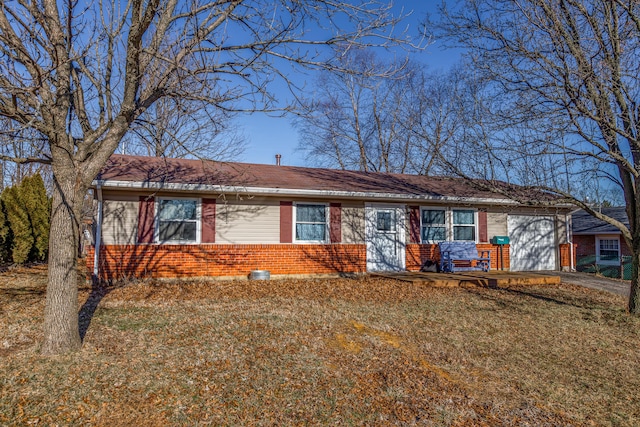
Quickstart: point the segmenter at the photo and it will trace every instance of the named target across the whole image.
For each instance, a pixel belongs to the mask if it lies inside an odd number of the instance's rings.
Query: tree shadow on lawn
[[[83,342],[97,308],[104,297],[118,286],[111,285],[106,282],[100,281],[93,278],[91,284],[91,290],[89,295],[79,311],[78,316],[80,338]]]
[[[18,288],[8,288],[4,289],[0,288],[0,293],[4,294],[11,297],[30,296],[42,296],[46,294],[46,288],[40,287],[22,287]]]
[[[572,307],[582,309],[592,309],[596,308],[600,309],[609,310],[614,307],[601,300],[595,295],[590,295],[588,290],[579,290],[568,288],[564,293],[562,288],[551,287],[547,289],[533,288],[522,286],[493,286],[491,287],[465,287],[466,291],[472,293],[480,298],[491,301],[501,308],[505,308],[520,309],[527,306],[527,300],[535,300],[559,306]]]

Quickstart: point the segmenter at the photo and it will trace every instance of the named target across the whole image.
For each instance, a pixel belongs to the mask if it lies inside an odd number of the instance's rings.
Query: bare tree
[[[352,50],[341,55],[339,60],[349,64],[348,68],[357,72],[326,71],[318,78],[313,95],[302,101],[301,113],[295,123],[300,135],[300,148],[318,165],[354,170],[425,174],[437,170],[436,154],[441,135],[435,135],[433,117],[442,108],[428,91],[438,91],[437,82],[423,72],[419,64],[404,60],[387,62],[381,61],[369,50]]]
[[[12,186],[17,185],[26,177],[37,173],[41,174],[46,183],[51,183],[51,171],[49,166],[34,162],[26,161],[17,163],[6,159],[9,158],[34,159],[45,150],[46,143],[40,135],[32,129],[24,128],[3,117],[0,117],[0,159],[0,191],[7,186]]]
[[[420,63],[406,61],[388,63],[379,61],[371,51],[352,51],[340,58],[353,64],[350,68],[358,70],[358,74],[328,71],[321,75],[316,84],[316,89],[311,98],[303,101],[302,112],[296,123],[300,136],[300,148],[318,165],[358,170],[426,174],[442,174],[446,172],[441,159],[446,158],[454,164],[463,164],[463,159],[455,160],[459,152],[456,142],[470,136],[471,132],[487,131],[487,126],[470,128],[469,124],[480,114],[475,101],[482,96],[481,87],[459,67],[446,72],[427,72]]]
[[[30,2],[0,2],[0,115],[11,121],[13,126],[33,130],[45,144],[37,154],[22,157],[9,155],[1,158],[20,163],[42,162],[51,166],[53,174],[53,194],[48,279],[42,352],[49,354],[77,350],[81,344],[78,327],[76,270],[79,229],[83,199],[91,183],[135,121],[160,99],[169,98],[200,102],[226,110],[264,111],[279,107],[271,83],[277,79],[295,89],[295,83],[288,78],[292,66],[332,68],[341,66],[327,59],[326,47],[338,44],[382,44],[396,42],[392,25],[398,22],[390,13],[391,6],[372,0],[354,1],[246,0],[162,0],[98,1],[90,2],[42,0]]]
[[[366,171],[387,171],[402,168],[402,164],[390,165],[393,147],[401,140],[395,132],[393,126],[397,123],[387,117],[398,112],[389,105],[394,102],[390,96],[388,81],[395,79],[402,79],[402,69],[404,64],[386,64],[378,60],[373,52],[363,49],[346,49],[338,54],[338,59],[343,66],[341,70],[328,70],[320,74],[316,83],[315,92],[309,97],[301,100],[301,109],[300,116],[295,122],[301,137],[300,146],[315,163],[319,165]]]
[[[150,156],[176,158],[195,157],[228,161],[237,159],[244,151],[246,145],[240,133],[233,124],[233,114],[217,108],[213,108],[201,102],[186,102],[180,99],[170,98],[162,98],[147,110],[132,124],[131,129],[121,142],[122,150],[128,154],[138,154]]]
[[[484,105],[502,129],[487,141],[482,154],[475,158],[475,163],[494,164],[497,177],[513,177],[513,171],[519,171],[520,179],[556,194],[620,229],[633,254],[633,276],[628,308],[631,313],[640,314],[640,201],[638,192],[640,181],[640,110],[638,100],[640,92],[640,2],[636,0],[465,0],[452,9],[443,8],[439,22],[432,22],[440,36],[460,47],[466,48],[475,73],[488,84],[486,94],[494,101]],[[597,211],[584,197],[581,184],[595,177],[604,178],[623,191],[630,227]],[[477,150],[478,142],[467,139],[464,146],[469,150]],[[486,171],[477,168],[471,172],[456,169],[469,175],[479,175]]]
[[[481,93],[478,86],[463,69],[456,66],[445,72],[420,72],[417,77],[410,80],[411,94],[401,105],[407,117],[404,123],[413,136],[412,150],[408,154],[412,169],[418,173],[447,175],[448,170],[441,159],[446,159],[451,163],[466,169],[465,157],[461,157],[458,141],[469,139],[480,141],[488,131],[486,126],[471,127],[470,123],[484,123],[477,107]]]

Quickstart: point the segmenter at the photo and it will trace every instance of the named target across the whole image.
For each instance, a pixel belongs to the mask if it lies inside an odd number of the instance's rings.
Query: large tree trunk
[[[86,190],[75,175],[74,169],[70,164],[64,172],[54,170],[54,178],[49,247],[48,283],[47,288],[44,327],[44,340],[42,350],[43,354],[56,354],[78,350],[81,345],[78,322],[78,303],[77,264],[79,233],[79,227],[83,197]]]
[[[634,248],[632,255],[632,271],[631,284],[630,295],[628,301],[628,311],[633,314],[640,315],[640,294],[639,289],[640,279],[639,275],[640,271],[640,248]]]

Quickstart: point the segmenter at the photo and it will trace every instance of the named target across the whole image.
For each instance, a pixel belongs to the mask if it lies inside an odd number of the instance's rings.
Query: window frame
[[[620,236],[614,235],[601,235],[596,237],[596,263],[604,265],[620,265],[622,253],[621,252]],[[617,260],[602,260],[601,255],[601,243],[604,241],[613,241],[617,242]],[[603,249],[608,251],[612,251],[615,249]]]
[[[478,243],[478,213],[477,209],[463,208],[450,208],[451,214],[451,241],[464,241]],[[473,227],[473,232],[474,238],[471,240],[455,240],[455,226],[464,227]],[[453,221],[455,216],[454,213],[456,211],[463,211],[472,212],[473,216],[473,224],[457,224]]]
[[[450,233],[449,226],[449,218],[448,208],[444,207],[420,206],[420,239],[421,243],[428,244],[436,244],[443,241],[448,241]],[[442,211],[444,214],[444,223],[440,224],[435,224],[435,226],[444,228],[445,236],[445,240],[428,240],[424,239],[424,228],[426,227],[423,222],[423,211]]]
[[[164,196],[156,198],[154,218],[154,242],[161,244],[201,244],[202,224],[202,199],[200,198],[174,196]],[[174,222],[195,222],[196,226],[196,233],[195,240],[160,240],[160,206],[161,202],[168,200],[177,200],[196,201],[196,218],[193,220],[179,221],[175,220]]]
[[[376,209],[376,216],[375,223],[376,233],[383,234],[396,234],[399,224],[396,209],[392,208],[381,207]],[[389,221],[390,229],[383,229],[379,228],[380,222],[379,223],[381,213],[386,213],[390,214]],[[385,222],[386,225],[386,219]]]
[[[319,243],[324,244],[329,242],[330,222],[330,212],[329,203],[317,202],[302,202],[293,202],[292,223],[292,240],[294,243],[307,244],[317,244]],[[299,205],[306,206],[323,206],[325,214],[324,229],[324,240],[305,240],[297,238],[297,227],[298,223],[297,216],[297,210]],[[302,222],[300,223],[313,224],[318,224],[320,223],[306,222]]]
[[[478,210],[473,208],[459,207],[424,206],[420,206],[420,244],[436,244],[443,241],[471,241],[477,244],[479,236]],[[443,226],[445,229],[445,240],[425,240],[424,235],[423,210],[436,210],[443,211],[445,215],[444,219],[445,223],[443,224],[437,224],[437,226]],[[454,227],[457,226],[474,227],[474,240],[454,240]],[[454,211],[469,211],[473,212],[473,224],[455,224],[453,220],[454,216]]]

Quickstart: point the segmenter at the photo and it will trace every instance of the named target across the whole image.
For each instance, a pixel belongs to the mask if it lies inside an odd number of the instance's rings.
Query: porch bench
[[[485,272],[489,271],[491,263],[489,250],[478,251],[475,242],[459,241],[454,241],[450,242],[439,242],[440,256],[440,270],[443,272],[449,272],[475,270],[481,270]],[[464,266],[456,266],[455,262],[468,264]]]

